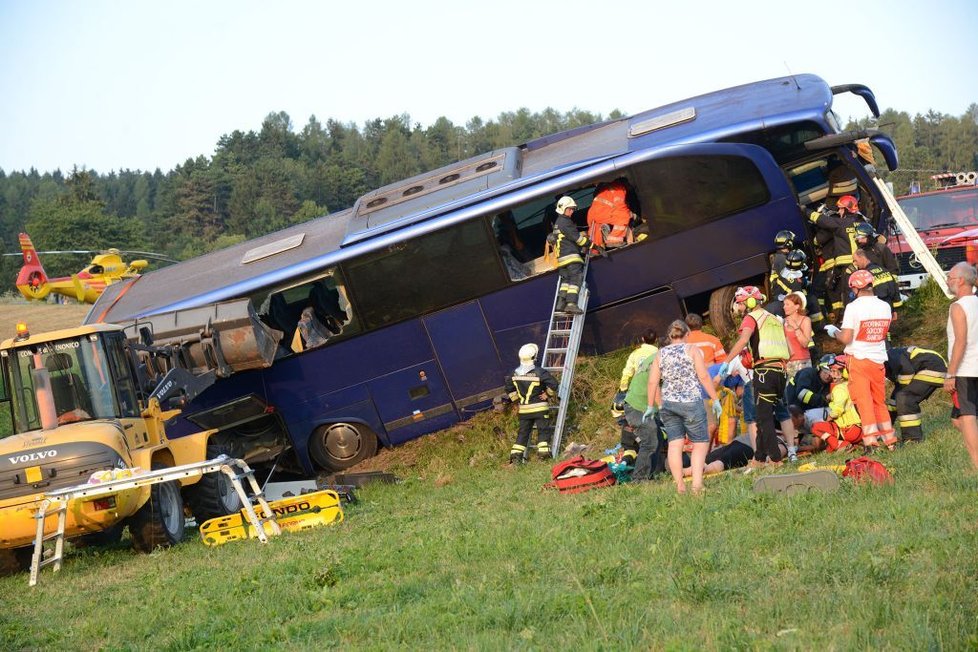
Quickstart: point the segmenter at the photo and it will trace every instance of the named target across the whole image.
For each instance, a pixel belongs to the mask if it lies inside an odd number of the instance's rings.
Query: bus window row
[[[615,177],[551,195],[537,197],[499,213],[474,219],[364,254],[325,271],[315,277],[253,299],[262,321],[283,333],[279,350],[284,356],[465,302],[556,268],[555,257],[547,255],[547,238],[553,227],[557,199],[565,194],[574,198],[578,207],[574,217],[581,231],[590,229],[591,239],[612,247],[627,247],[640,241],[654,241],[767,202],[770,194],[760,172],[749,159],[732,156],[689,156],[639,163]],[[615,193],[628,212],[626,231],[615,233],[615,223],[600,231],[601,223],[587,224],[593,206]]]

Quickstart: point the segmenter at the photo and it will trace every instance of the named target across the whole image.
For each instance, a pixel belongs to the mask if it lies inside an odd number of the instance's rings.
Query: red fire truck
[[[922,192],[916,184],[911,193],[897,198],[899,204],[928,248],[932,252],[943,270],[948,270],[957,262],[966,261],[973,264],[978,263],[978,173],[968,172],[939,174],[932,177],[938,189]],[[898,284],[903,291],[916,289],[928,275],[898,229],[889,239],[889,245],[896,255],[900,264]]]

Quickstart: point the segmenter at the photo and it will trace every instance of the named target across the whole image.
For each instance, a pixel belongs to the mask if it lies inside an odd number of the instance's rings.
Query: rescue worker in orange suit
[[[515,369],[513,375],[506,379],[506,388],[512,401],[517,403],[519,424],[517,438],[510,451],[510,464],[519,464],[523,463],[533,428],[536,427],[538,440],[536,446],[537,455],[542,459],[550,458],[550,439],[552,432],[549,398],[556,395],[558,383],[550,373],[535,363],[538,347],[530,342],[519,349],[520,366]]]
[[[814,438],[823,442],[829,452],[840,450],[859,445],[862,440],[862,430],[858,412],[849,394],[849,384],[845,377],[844,364],[837,362],[829,366],[832,382],[826,421],[817,422],[812,425],[812,431]]]
[[[855,225],[864,219],[859,211],[858,200],[852,194],[846,194],[835,199],[835,208],[830,208],[828,202],[810,214],[809,218],[823,238],[825,233],[831,233],[831,240],[822,245],[824,259],[818,271],[826,273],[824,281],[829,301],[829,309],[836,313],[837,321],[845,305],[846,289],[846,267],[852,263],[852,253],[857,248],[855,242]],[[855,179],[850,183],[855,187]],[[848,183],[843,187],[849,187]]]
[[[599,185],[587,214],[588,236],[597,246],[610,247],[620,247],[632,243],[635,239],[632,232],[632,225],[639,221],[636,195],[625,178],[621,177],[612,182]]]
[[[947,372],[947,361],[935,351],[913,346],[888,349],[888,361],[884,365],[887,378],[894,382],[895,387],[888,404],[891,414],[896,416],[896,423],[900,426],[902,442],[914,441],[918,442],[923,440],[920,404],[944,384]]]
[[[848,284],[856,293],[856,297],[845,309],[841,329],[829,324],[824,327],[829,336],[844,344],[850,381],[849,390],[859,413],[863,431],[863,444],[867,447],[877,447],[881,438],[884,445],[891,449],[898,441],[886,403],[884,364],[887,360],[886,341],[892,315],[891,307],[873,294],[873,274],[866,270],[857,270],[850,276]]]
[[[899,275],[899,264],[893,252],[886,245],[886,238],[876,233],[872,225],[866,222],[856,224],[855,241],[858,248],[863,249],[871,262],[882,267],[895,277]]]
[[[558,201],[556,209],[557,217],[550,237],[557,253],[558,273],[561,281],[554,311],[575,315],[584,313],[577,304],[584,273],[584,254],[592,243],[586,235],[579,232],[572,218],[577,205],[573,197],[565,196]],[[607,255],[603,248],[594,247],[601,256]]]

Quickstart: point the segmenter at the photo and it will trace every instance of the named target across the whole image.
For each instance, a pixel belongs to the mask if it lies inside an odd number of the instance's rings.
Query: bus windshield
[[[978,226],[978,186],[962,190],[953,190],[940,193],[905,197],[897,200],[911,222],[918,231],[952,226],[969,227]]]
[[[52,395],[59,425],[84,420],[115,417],[117,412],[108,364],[101,339],[96,334],[13,350],[9,358],[11,397],[13,408],[15,434],[40,429],[41,423],[36,384],[42,369],[49,375]]]

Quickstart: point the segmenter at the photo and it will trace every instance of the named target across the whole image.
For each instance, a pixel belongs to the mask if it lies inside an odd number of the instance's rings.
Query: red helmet
[[[869,270],[857,270],[850,275],[848,283],[850,288],[856,290],[860,290],[873,285],[874,276]]]
[[[837,200],[837,207],[840,212],[845,211],[852,213],[859,213],[860,211],[858,201],[853,195],[844,195]]]
[[[744,286],[737,288],[734,299],[736,303],[747,303],[751,299],[753,299],[755,304],[765,301],[765,296],[757,286]]]

